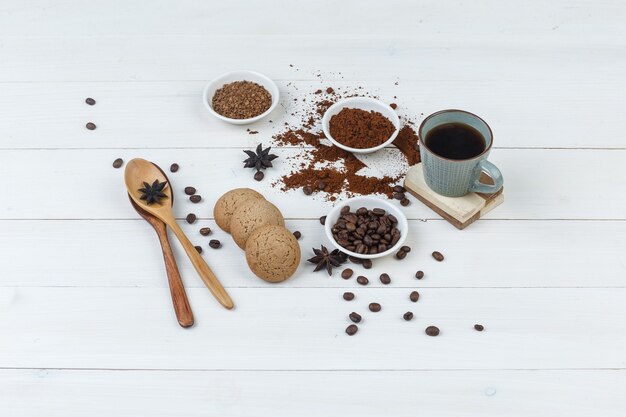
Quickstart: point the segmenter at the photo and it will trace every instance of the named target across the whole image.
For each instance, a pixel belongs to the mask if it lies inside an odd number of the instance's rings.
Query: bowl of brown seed
[[[267,116],[275,109],[279,100],[279,91],[275,82],[264,75],[253,71],[234,71],[222,75],[211,81],[205,88],[203,94],[203,103],[209,112],[217,118],[228,123],[241,125],[255,122]]]
[[[367,196],[359,196],[347,200],[335,206],[326,217],[325,224],[325,231],[328,238],[335,247],[350,256],[362,259],[371,259],[383,257],[392,254],[403,245],[408,233],[408,221],[403,212],[393,204],[382,198]]]

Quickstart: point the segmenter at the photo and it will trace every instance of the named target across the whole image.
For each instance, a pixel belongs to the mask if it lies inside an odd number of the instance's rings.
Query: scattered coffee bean
[[[404,320],[408,321],[412,320],[414,316],[412,312],[408,311],[403,316]]]
[[[190,195],[190,196],[195,194],[196,193],[196,189],[194,187],[188,186],[187,188],[186,186],[184,190],[185,194]]]
[[[96,125],[94,123],[90,122],[89,121],[86,125],[86,128],[89,130],[94,130],[96,129]]]
[[[322,181],[321,180],[318,184],[318,189],[320,190],[324,190],[326,187],[326,183]]]
[[[354,312],[353,312],[349,314],[349,319],[355,323],[357,323],[361,322],[362,318],[358,313]]]
[[[211,229],[208,227],[203,227],[205,228],[201,228],[200,231],[199,231],[202,236],[207,236],[211,233]]]
[[[92,98],[86,98],[85,103],[91,106],[92,106],[96,104],[96,101]]]
[[[347,279],[351,278],[353,274],[353,270],[349,268],[347,268],[342,271],[341,276],[343,279]]]
[[[361,264],[363,263],[363,259],[358,258],[351,256],[349,256],[348,259],[353,263],[357,264]]]
[[[191,213],[190,213],[186,216],[186,220],[189,224],[193,224],[195,222],[197,218],[195,214]]]
[[[201,246],[194,246],[197,251],[197,252],[201,254],[203,251],[203,250]]]
[[[356,281],[357,281],[358,284],[363,285],[368,285],[369,281],[365,276],[358,276]]]
[[[301,237],[301,233],[300,231],[296,231],[294,232],[293,233],[294,236],[298,241]]]
[[[344,292],[343,295],[343,299],[347,301],[350,301],[354,299],[355,297],[354,293],[350,292]]]
[[[362,267],[363,265],[364,269],[371,269],[373,265],[373,264],[371,259],[364,259],[362,262]]]
[[[482,331],[484,330],[484,326],[479,324],[475,324],[474,327],[474,329],[478,331]]]
[[[117,169],[118,168],[120,168],[123,164],[123,159],[119,158],[118,158],[113,162],[112,166]]]
[[[429,326],[425,329],[425,333],[429,336],[438,336],[440,332],[439,328],[438,328],[435,326]]]
[[[435,251],[432,253],[432,257],[439,262],[443,261],[444,259],[444,255],[437,251]]]
[[[400,249],[395,255],[397,259],[401,260],[405,258],[406,258],[407,253],[404,250]]]
[[[381,311],[382,306],[378,303],[370,303],[368,307],[369,307],[369,310],[373,312],[377,312]]]
[[[400,201],[405,198],[405,194],[400,192],[394,192],[393,194],[393,198]]]
[[[261,171],[257,171],[254,175],[254,179],[257,181],[262,181],[264,178],[264,173]]]
[[[189,200],[193,203],[199,203],[202,199],[203,198],[199,195],[195,194],[191,196],[190,195]]]
[[[391,102],[390,107],[395,110],[398,107],[396,103],[392,103]]]
[[[359,327],[354,324],[351,325],[349,325],[346,329],[346,333],[350,336],[352,336],[357,333]]]
[[[410,205],[410,200],[406,198],[403,198],[400,202],[400,203],[402,206],[406,206]]]
[[[393,191],[399,193],[404,193],[406,190],[403,186],[397,185],[393,187]]]
[[[303,187],[303,193],[306,195],[311,195],[313,191],[311,187],[310,186],[307,186]]]
[[[406,246],[402,246],[401,249],[402,250],[405,252],[409,253],[411,250],[411,248],[410,247],[405,245]]]
[[[179,169],[179,165],[176,163],[172,163],[174,164],[171,164],[170,168],[170,172],[174,173],[178,171]]]
[[[411,292],[409,297],[412,302],[417,302],[419,299],[419,293],[416,291],[412,291],[414,292]]]
[[[422,279],[424,276],[424,272],[420,270],[416,272],[415,277],[418,279]]]
[[[319,218],[320,223],[323,225],[325,225],[326,217],[328,216],[323,216]]]
[[[379,278],[381,283],[387,285],[391,283],[391,279],[389,275],[386,273],[382,273]]]
[[[216,239],[211,239],[209,243],[209,246],[214,249],[217,249],[221,247],[221,243],[220,241]]]

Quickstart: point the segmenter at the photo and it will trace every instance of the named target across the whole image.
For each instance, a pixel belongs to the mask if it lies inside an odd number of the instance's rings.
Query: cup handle
[[[476,167],[476,171],[478,176],[472,185],[470,191],[481,193],[490,194],[494,193],[498,191],[502,188],[503,184],[503,177],[499,169],[492,163],[485,159],[482,159]],[[480,173],[486,173],[491,177],[495,184],[487,184],[480,182]]]

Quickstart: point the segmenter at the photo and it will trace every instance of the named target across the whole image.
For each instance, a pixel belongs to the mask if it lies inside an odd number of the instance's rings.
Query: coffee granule
[[[329,124],[329,129],[330,133],[334,139],[343,144],[352,148],[360,149],[371,148],[380,145],[389,139],[395,130],[394,126],[390,120],[378,112],[370,111],[370,112],[360,109],[345,108],[331,118]]]
[[[406,158],[410,166],[417,164],[421,161],[418,144],[418,137],[412,127],[407,124],[401,128],[393,142],[393,143],[402,153]]]
[[[237,81],[225,85],[216,91],[212,99],[212,105],[214,110],[221,115],[233,119],[248,119],[260,115],[270,108],[272,101],[271,94],[263,87],[253,82],[247,81]]]

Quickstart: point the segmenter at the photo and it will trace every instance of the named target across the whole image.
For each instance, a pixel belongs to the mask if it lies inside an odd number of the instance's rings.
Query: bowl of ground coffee
[[[203,95],[203,102],[208,111],[219,119],[232,124],[247,124],[255,122],[270,114],[278,104],[279,96],[279,90],[274,81],[259,73],[252,71],[235,71],[223,75],[213,80],[205,87]]]
[[[322,119],[322,125],[325,136],[335,145],[347,151],[354,153],[371,153],[390,145],[397,136],[400,126],[399,118],[395,110],[388,105],[376,99],[364,97],[353,97],[339,101],[328,108]]]
[[[337,204],[326,217],[324,225],[327,237],[335,247],[350,256],[362,259],[370,259],[383,257],[394,253],[403,245],[408,233],[408,222],[406,217],[400,209],[386,199],[368,196],[361,196],[352,198]]]

